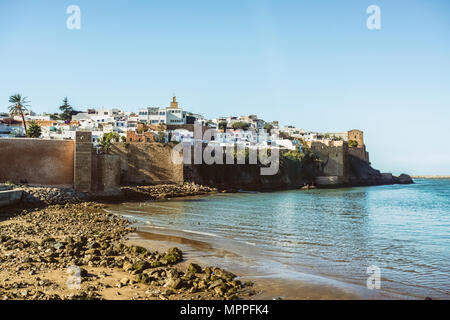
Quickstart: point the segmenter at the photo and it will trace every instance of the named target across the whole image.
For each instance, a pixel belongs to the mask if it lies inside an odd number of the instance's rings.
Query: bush
[[[348,142],[348,146],[351,147],[358,147],[358,142],[354,140],[349,140]]]
[[[218,129],[221,130],[225,131],[227,127],[227,122],[220,122],[218,125]]]
[[[243,121],[239,121],[232,124],[232,126],[233,129],[240,129],[247,130],[249,128],[249,124],[247,122]]]
[[[26,132],[27,137],[32,138],[39,138],[41,135],[42,131],[40,126],[34,121],[32,121],[29,126]]]

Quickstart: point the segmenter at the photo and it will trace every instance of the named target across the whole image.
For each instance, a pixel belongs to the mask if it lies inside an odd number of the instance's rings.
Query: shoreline
[[[318,282],[305,279],[312,275],[305,274],[302,280],[289,279],[275,276],[270,277],[266,274],[251,274],[244,268],[236,268],[232,265],[223,267],[241,276],[242,279],[255,281],[254,287],[247,292],[247,299],[345,299],[421,299],[417,297],[413,297],[395,293],[385,292],[375,294],[364,292],[359,285],[357,287],[353,284],[331,278],[321,276]],[[189,192],[180,192],[179,186],[170,185],[137,187],[140,195],[136,197],[131,197],[128,202],[134,203],[142,201],[167,201],[173,198],[187,199],[201,197],[207,195],[221,193],[217,190],[192,184],[193,189]],[[128,245],[136,245],[137,240],[139,245],[150,250],[166,250],[172,247],[196,242],[194,234],[186,234],[175,241],[165,241],[171,235],[165,234],[159,234],[160,239],[137,239],[134,235],[134,230],[125,236],[126,240],[130,235],[133,239],[124,241]],[[203,265],[218,265],[222,267],[220,263],[209,263],[207,259],[199,259],[188,250],[182,249],[184,256],[191,262]],[[105,206],[123,203],[123,198],[116,201],[96,201],[91,205],[100,206],[104,210]],[[29,202],[28,206],[37,210],[45,210],[49,205],[39,199],[39,202]],[[233,262],[233,253],[219,248],[223,256],[228,255],[228,260]],[[107,299],[115,299],[132,298],[128,296],[114,296],[108,295]],[[79,203],[64,206],[68,208],[79,205]],[[178,267],[185,268],[186,266],[183,261]],[[37,208],[33,207],[38,203],[42,204]],[[127,217],[118,215],[122,219],[128,219]],[[149,195],[148,190],[154,192]],[[148,240],[154,241],[152,245]],[[2,288],[0,283],[0,294]],[[4,211],[1,207],[0,212]],[[197,245],[206,245],[202,243]],[[171,243],[170,245],[163,242]],[[218,249],[209,247],[214,250]],[[173,298],[177,297],[176,293]]]
[[[404,181],[405,182],[389,183],[353,183],[329,186],[308,186],[273,188],[233,188],[229,187],[225,188],[219,188],[200,185],[193,182],[186,182],[182,184],[137,185],[130,185],[122,186],[113,190],[98,192],[80,192],[68,187],[23,185],[4,185],[10,190],[23,191],[22,197],[19,204],[28,204],[38,206],[43,206],[69,203],[74,204],[86,202],[93,202],[105,204],[111,204],[125,202],[135,202],[165,200],[169,199],[211,195],[219,193],[253,193],[257,192],[266,193],[294,190],[301,190],[305,191],[317,189],[336,189],[360,187],[392,185],[399,184],[411,184]],[[435,179],[446,179],[450,177],[435,177]]]
[[[363,286],[329,276],[316,274],[304,271],[289,271],[289,275],[281,273],[262,271],[255,266],[248,268],[250,256],[242,256],[226,246],[218,246],[213,242],[209,242],[198,238],[195,233],[189,233],[185,230],[181,230],[161,228],[153,228],[142,223],[137,223],[135,232],[130,235],[130,243],[145,247],[150,250],[159,247],[168,247],[176,245],[180,247],[193,262],[201,264],[214,264],[240,275],[239,279],[252,281],[256,292],[252,299],[263,300],[277,300],[281,299],[294,300],[320,300],[324,299],[337,300],[363,300],[380,299],[384,300],[401,299],[421,299],[417,297],[388,291],[368,290]]]
[[[416,179],[450,179],[450,176],[436,176],[428,175],[425,175],[421,176],[411,176],[411,178]]]

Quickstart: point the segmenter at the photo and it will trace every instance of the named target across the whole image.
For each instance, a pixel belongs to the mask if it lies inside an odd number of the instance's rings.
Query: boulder
[[[398,178],[398,183],[401,184],[413,184],[414,182],[410,175],[405,174],[401,174]]]
[[[187,268],[186,274],[187,273],[200,273],[202,270],[200,266],[196,264],[192,263],[190,263]]]

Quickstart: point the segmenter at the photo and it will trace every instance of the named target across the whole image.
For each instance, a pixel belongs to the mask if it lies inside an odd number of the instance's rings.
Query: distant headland
[[[450,176],[431,175],[419,175],[415,176],[412,176],[413,179],[450,179]]]

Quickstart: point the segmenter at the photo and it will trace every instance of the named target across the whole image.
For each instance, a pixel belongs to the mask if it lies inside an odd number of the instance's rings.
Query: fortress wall
[[[74,183],[74,141],[66,140],[52,140],[16,138],[8,139],[0,139],[0,182],[4,182],[10,180],[17,183],[25,183],[48,186],[53,186],[72,187]]]
[[[340,182],[346,179],[348,175],[348,147],[347,143],[340,141],[336,141],[333,143],[328,145],[318,141],[313,141],[308,143],[308,145],[315,154],[320,158],[321,162],[320,167],[322,176],[334,176],[341,177]]]
[[[122,185],[133,184],[183,184],[183,164],[173,164],[171,156],[172,146],[158,143],[148,143],[144,142],[138,143],[131,142],[127,148],[123,143],[116,143],[112,145],[111,154],[120,156],[120,168],[121,174],[120,181]]]

